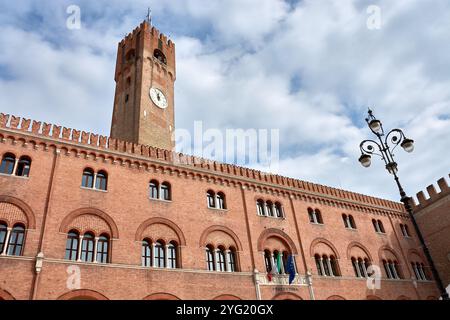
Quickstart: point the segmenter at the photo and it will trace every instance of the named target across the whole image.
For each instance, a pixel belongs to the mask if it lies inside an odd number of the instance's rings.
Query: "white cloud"
[[[177,127],[192,128],[194,120],[202,120],[205,128],[280,128],[282,155],[280,170],[285,175],[398,200],[395,184],[383,169],[382,161],[373,160],[373,168],[363,170],[357,162],[360,141],[371,136],[363,121],[367,107],[372,106],[387,128],[402,127],[416,142],[416,152],[410,155],[397,149],[401,178],[410,195],[448,173],[450,141],[450,71],[450,5],[446,0],[422,1],[378,1],[383,21],[381,30],[368,30],[366,25],[368,1],[343,0],[338,2],[309,0],[300,1],[292,11],[286,2],[275,0],[257,0],[217,2],[193,0],[153,2],[154,20],[163,32],[170,33],[177,46],[176,117]],[[115,0],[111,1],[79,1],[84,19],[82,31],[64,30],[66,1],[58,4],[27,1],[16,7],[6,3],[0,4],[1,45],[0,60],[0,92],[3,111],[107,134],[112,110],[114,84],[113,77],[117,43],[124,34],[130,31],[144,18],[147,1],[137,1],[130,4]],[[28,28],[24,23],[30,11],[43,19],[35,29]],[[298,80],[299,90],[292,90],[292,78]],[[1,75],[6,69],[13,79]]]

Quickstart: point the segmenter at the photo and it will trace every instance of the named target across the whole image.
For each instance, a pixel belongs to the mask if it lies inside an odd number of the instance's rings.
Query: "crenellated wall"
[[[139,299],[164,293],[184,299],[208,299],[231,294],[242,299],[256,299],[256,280],[262,299],[294,298],[311,299],[305,276],[308,270],[312,273],[315,299],[328,299],[337,295],[347,299],[365,299],[374,296],[384,299],[410,298],[419,300],[437,296],[433,281],[415,281],[410,261],[425,261],[415,234],[407,237],[401,234],[400,225],[412,225],[402,206],[392,202],[315,184],[176,153],[161,149],[122,141],[61,126],[0,114],[0,155],[12,154],[17,158],[28,157],[32,164],[28,177],[0,173],[2,189],[0,196],[0,220],[10,226],[20,223],[27,227],[23,256],[0,256],[0,298],[33,299],[67,298],[81,293],[65,286],[69,268],[80,267],[82,294],[97,292],[92,298],[103,296],[110,299]],[[105,264],[79,261],[68,261],[65,257],[67,234],[72,229],[81,233],[90,232],[97,236],[105,233],[111,236],[110,263]],[[166,243],[174,241],[180,245],[177,255],[180,267],[175,270],[143,267],[141,260],[141,242],[143,238],[158,239]],[[403,279],[387,279],[383,272],[381,290],[368,291],[365,279],[356,278],[351,259],[366,256],[375,265],[381,266],[385,256],[398,262]],[[267,249],[273,252],[287,250],[295,255],[299,275],[289,288],[283,275],[268,282],[263,252]],[[237,248],[237,273],[223,273],[206,270],[205,244]],[[316,253],[337,256],[340,277],[319,277],[315,257]],[[86,168],[105,171],[108,177],[107,190],[99,190],[83,187],[81,176]],[[149,198],[148,185],[151,180],[168,183],[171,187],[170,201]],[[258,215],[257,203],[260,199],[280,204],[284,216],[280,218]],[[207,189],[226,195],[226,209],[208,208],[205,199]],[[323,224],[311,223],[308,213],[310,207],[321,212]],[[357,229],[345,228],[342,217],[343,213],[353,216]],[[385,233],[375,232],[373,218],[384,224]],[[40,270],[34,267],[40,260],[43,264]]]
[[[445,286],[450,286],[450,192],[450,188],[445,178],[441,178],[437,182],[441,192],[437,192],[434,185],[430,185],[426,188],[428,195],[427,199],[425,193],[421,191],[417,193],[418,203],[413,202],[413,211],[422,234],[426,242],[439,274]]]
[[[439,187],[441,191],[438,193],[434,185],[430,185],[426,188],[428,195],[427,199],[425,195],[423,190],[417,193],[417,197],[418,203],[414,202],[413,205],[413,210],[416,211],[422,210],[424,208],[449,195],[450,195],[450,188],[447,183],[444,177],[437,181]],[[450,173],[449,176],[450,178]]]
[[[18,117],[11,115],[0,113],[0,128],[4,128],[31,133],[35,135],[46,137],[62,141],[67,141],[104,150],[108,150],[140,156],[177,165],[187,165],[218,173],[252,180],[259,182],[273,184],[285,187],[292,188],[312,194],[322,195],[379,207],[383,207],[391,211],[400,212],[404,212],[403,205],[400,203],[343,190],[309,182],[277,175],[267,173],[256,170],[229,164],[222,163],[202,158],[174,152],[145,145],[137,144],[119,140],[104,136],[48,123]]]

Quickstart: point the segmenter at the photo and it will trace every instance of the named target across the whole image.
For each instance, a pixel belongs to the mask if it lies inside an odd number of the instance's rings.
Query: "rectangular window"
[[[225,260],[223,251],[220,251],[220,250],[216,252],[217,271],[224,272],[225,270]]]
[[[151,265],[151,247],[148,243],[144,243],[142,246],[142,265],[145,267],[150,267]]]
[[[108,261],[108,241],[106,240],[99,240],[97,246],[97,255],[96,259],[98,263],[107,263]]]
[[[82,245],[81,260],[85,262],[93,262],[94,242],[92,239],[83,239]]]
[[[228,271],[234,272],[236,271],[236,267],[235,258],[234,252],[230,251],[229,253],[228,251]]]
[[[156,184],[152,183],[150,183],[150,197],[153,199],[158,199],[158,186]]]
[[[159,268],[163,268],[165,267],[165,263],[164,250],[162,246],[163,245],[158,244],[156,245],[155,246],[155,267]]]
[[[72,237],[67,240],[66,252],[65,259],[74,261],[77,260],[78,246],[78,239],[74,237]]]
[[[214,263],[213,254],[212,252],[208,247],[206,251],[207,267],[209,271],[214,271]]]
[[[269,252],[266,252],[264,256],[266,269],[266,272],[270,272],[271,270],[271,257]]]
[[[208,207],[211,208],[215,208],[215,205],[214,196],[208,193],[207,195],[207,199]]]
[[[176,265],[176,250],[174,246],[172,245],[170,245],[168,249],[168,264],[169,262],[168,268],[176,269],[174,268],[178,267]]]
[[[93,188],[93,183],[94,179],[93,175],[90,175],[84,174],[82,180],[82,186],[88,188]]]
[[[318,272],[319,275],[322,276],[323,276],[323,274],[321,264],[320,258],[316,258],[315,261],[316,261],[316,265]]]

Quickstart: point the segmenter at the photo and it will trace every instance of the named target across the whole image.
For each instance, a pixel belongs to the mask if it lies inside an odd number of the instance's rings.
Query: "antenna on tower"
[[[149,6],[148,11],[146,18],[146,19],[150,26],[152,25],[152,11]]]

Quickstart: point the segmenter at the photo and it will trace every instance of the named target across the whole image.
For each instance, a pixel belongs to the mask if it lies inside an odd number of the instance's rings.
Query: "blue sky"
[[[371,135],[364,122],[367,108],[372,106],[387,128],[400,127],[416,141],[416,151],[411,155],[396,149],[401,178],[408,193],[412,195],[449,173],[450,117],[450,2],[443,0],[356,1],[306,0],[301,1],[253,0],[208,1],[204,0],[138,1],[40,1],[25,0],[18,2],[4,1],[0,2],[0,111],[107,135],[109,131],[113,104],[115,55],[118,42],[144,19],[148,6],[152,7],[154,24],[176,43],[177,56],[176,109],[176,127],[192,129],[194,121],[203,121],[204,128],[280,129],[280,174],[372,195],[398,200],[394,182],[376,158],[371,169],[363,169],[358,165],[359,142]],[[79,31],[66,29],[67,7],[73,4],[80,6],[82,27]],[[381,29],[373,30],[367,29],[368,5],[377,5],[381,10]]]

